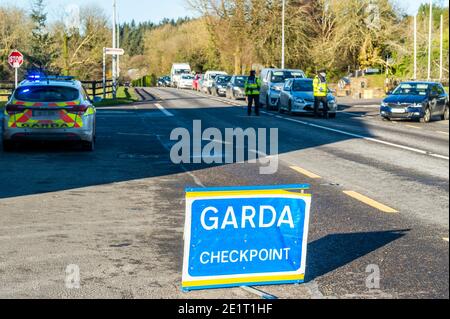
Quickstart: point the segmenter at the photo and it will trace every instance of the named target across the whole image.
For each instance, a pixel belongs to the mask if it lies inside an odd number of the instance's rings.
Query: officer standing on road
[[[260,79],[256,76],[256,71],[252,70],[248,79],[246,80],[245,85],[245,93],[247,97],[248,105],[248,115],[251,116],[253,103],[254,101],[255,107],[255,113],[258,117],[260,115],[259,111],[260,105],[259,97],[260,95],[261,83]]]
[[[317,117],[319,116],[319,109],[321,102],[323,106],[323,114],[324,118],[328,118],[328,101],[327,97],[328,93],[328,86],[326,76],[326,70],[321,69],[313,80],[314,94],[315,103],[314,104],[314,116]]]

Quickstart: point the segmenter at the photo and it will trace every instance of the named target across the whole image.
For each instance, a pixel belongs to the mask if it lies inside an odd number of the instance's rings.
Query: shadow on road
[[[308,282],[335,270],[349,263],[389,244],[406,235],[410,230],[406,229],[404,230],[398,230],[375,232],[336,234],[329,235],[308,244],[308,250],[306,276],[306,281]]]

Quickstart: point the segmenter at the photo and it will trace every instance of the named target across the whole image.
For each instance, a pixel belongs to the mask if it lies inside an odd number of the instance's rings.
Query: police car
[[[79,142],[85,151],[94,151],[96,136],[96,110],[91,100],[80,82],[71,77],[34,75],[29,77],[18,86],[5,106],[2,127],[3,151],[13,151],[15,143],[23,141],[74,141]]]

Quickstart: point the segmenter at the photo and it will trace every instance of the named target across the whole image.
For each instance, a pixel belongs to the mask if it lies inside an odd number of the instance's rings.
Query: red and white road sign
[[[8,57],[8,63],[14,68],[20,68],[22,65],[24,61],[24,59],[23,54],[16,50],[14,51],[12,51]]]

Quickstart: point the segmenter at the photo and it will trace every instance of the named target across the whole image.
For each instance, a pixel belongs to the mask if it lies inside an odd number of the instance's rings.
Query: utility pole
[[[443,15],[441,15],[440,24],[440,67],[439,80],[442,81],[443,77],[443,30],[444,24]]]
[[[286,0],[282,0],[282,69],[286,68],[285,67],[285,10]]]
[[[112,70],[113,90],[113,99],[116,99],[117,85],[117,55],[113,55],[112,58]],[[117,15],[116,12],[116,0],[113,0],[113,25],[112,30],[113,30],[112,34],[113,40],[113,49],[117,48],[117,44],[116,29],[117,31],[116,20]]]
[[[118,12],[117,15],[117,48],[120,48],[120,22]],[[117,55],[117,78],[120,78],[120,57],[121,56]]]
[[[432,51],[431,53],[432,47],[432,25],[433,19],[432,21],[433,15],[433,2],[434,1],[430,0],[430,7],[429,26],[429,37],[428,42],[429,40],[428,47],[428,80],[431,80],[431,59]]]
[[[414,72],[413,79],[416,80],[417,80],[417,13],[414,17]]]

